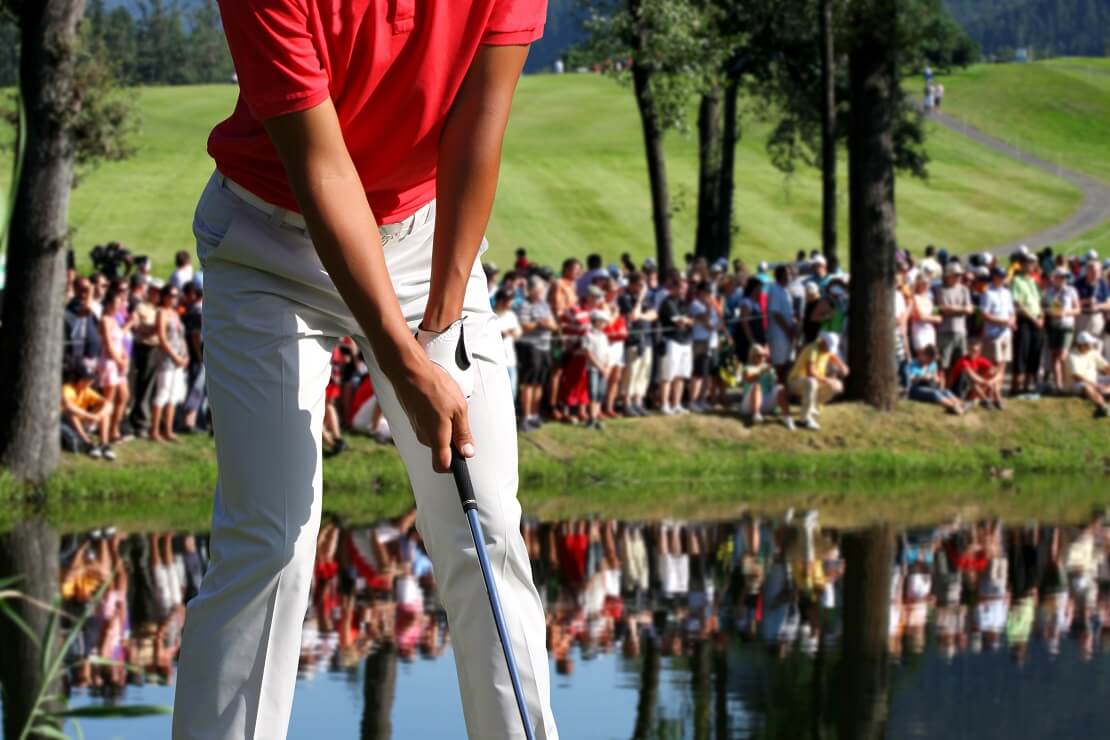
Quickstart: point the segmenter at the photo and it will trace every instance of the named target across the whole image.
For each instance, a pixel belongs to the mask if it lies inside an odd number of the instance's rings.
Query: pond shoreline
[[[1092,496],[1110,495],[1110,422],[1092,420],[1087,406],[1069,398],[1010,403],[1004,412],[979,411],[961,419],[943,415],[935,407],[906,403],[888,415],[854,404],[838,404],[824,410],[822,433],[790,432],[772,421],[754,430],[726,414],[622,420],[609,423],[604,432],[553,424],[520,438],[521,501],[527,511],[550,509],[595,511],[632,506],[663,510],[681,501],[691,505],[811,498],[831,489],[860,506],[883,498],[882,489],[934,483],[943,488],[955,480],[981,487],[989,482],[1002,489],[1012,480],[1048,475],[1081,477],[1090,483]],[[138,440],[120,446],[114,464],[68,454],[42,497],[53,502],[164,502],[195,500],[207,507],[216,479],[214,448],[208,435],[195,435],[176,445]],[[324,462],[325,507],[344,508],[348,499],[364,511],[396,512],[411,504],[406,473],[394,448],[362,437],[350,437],[351,450]],[[25,500],[27,491],[0,474],[0,500]]]

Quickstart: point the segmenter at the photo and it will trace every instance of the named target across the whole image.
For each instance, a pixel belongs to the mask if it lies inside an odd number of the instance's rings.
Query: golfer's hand
[[[472,457],[476,452],[469,425],[466,401],[456,381],[442,368],[427,359],[414,371],[408,374],[404,381],[395,385],[399,400],[412,425],[419,442],[431,448],[433,469],[440,473],[450,472],[452,443],[467,458]]]

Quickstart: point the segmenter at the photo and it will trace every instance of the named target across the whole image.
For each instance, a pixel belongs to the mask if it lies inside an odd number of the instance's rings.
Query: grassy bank
[[[978,65],[943,78],[946,89],[944,111],[995,137],[1006,141],[1045,160],[1110,182],[1110,149],[1105,145],[1110,138],[1110,61],[1102,59],[1065,58],[1029,64]]]
[[[963,489],[969,502],[992,480],[1044,475],[1072,475],[1090,483],[1084,495],[1097,498],[1110,493],[1110,424],[1091,419],[1088,407],[1070,399],[1013,403],[1002,413],[979,412],[963,418],[944,417],[936,407],[905,403],[893,414],[883,415],[854,404],[831,406],[822,415],[823,433],[789,432],[773,424],[750,430],[730,415],[613,421],[603,433],[553,424],[520,440],[522,499],[527,510],[550,514],[601,510],[673,515],[688,509],[713,510],[757,503],[835,499],[843,509],[863,514],[877,502],[899,501],[891,489],[929,490],[939,504],[962,499],[955,493]],[[51,501],[66,508],[139,504],[139,512],[161,510],[190,520],[207,511],[216,476],[210,439],[195,437],[173,446],[137,441],[119,447],[119,460],[112,464],[69,455],[47,491]],[[406,475],[395,449],[353,438],[352,451],[324,463],[326,507],[367,516],[398,512],[411,504]],[[18,495],[9,481],[5,488],[10,499]]]
[[[650,203],[639,123],[631,91],[608,79],[591,75],[527,76],[520,85],[506,142],[498,201],[489,230],[491,259],[505,266],[518,245],[528,246],[534,258],[553,265],[565,256],[597,251],[614,260],[624,250],[640,258],[651,254]],[[158,273],[169,272],[173,251],[192,248],[191,221],[196,199],[213,165],[204,148],[209,129],[232,110],[237,88],[219,86],[153,87],[135,91],[143,121],[134,158],[102,166],[83,177],[73,196],[70,220],[79,257],[84,261],[92,244],[117,239],[139,252],[153,255]],[[932,160],[930,180],[898,179],[898,241],[915,249],[937,242],[962,251],[1016,239],[1063,220],[1079,206],[1080,194],[1073,187],[979,146],[956,133],[930,126],[928,148]],[[788,178],[772,167],[765,150],[768,125],[760,119],[764,112],[746,104],[736,165],[736,254],[749,260],[783,258],[820,244],[820,185],[817,170],[803,167]],[[668,172],[674,209],[675,249],[686,250],[693,242],[696,201],[697,138],[692,133],[667,135]],[[1005,104],[1017,108],[1042,91],[1027,86]],[[6,188],[9,153],[0,150],[0,187]],[[842,233],[846,233],[847,198],[841,197]],[[1104,149],[1110,134],[1089,143]],[[841,193],[846,193],[846,169],[842,166]],[[1077,100],[1075,110],[1085,116],[1084,100]]]

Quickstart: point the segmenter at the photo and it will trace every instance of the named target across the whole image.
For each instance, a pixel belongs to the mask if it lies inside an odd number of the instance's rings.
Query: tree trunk
[[[821,53],[821,118],[822,216],[822,250],[826,259],[831,263],[837,258],[838,219],[837,206],[837,162],[835,68],[833,22],[833,0],[822,0],[819,17]]]
[[[659,648],[655,643],[654,639],[648,638],[643,641],[643,650],[641,678],[635,725],[632,740],[645,740],[654,736],[653,727],[658,701],[661,661]]]
[[[718,233],[722,243],[722,251],[720,256],[730,257],[733,237],[733,210],[735,186],[735,154],[740,135],[737,107],[740,83],[740,75],[731,73],[724,88],[723,105],[723,127],[721,147],[721,171],[719,179],[720,193],[718,197]]]
[[[726,252],[720,228],[722,157],[723,135],[721,117],[722,113],[721,88],[715,87],[701,95],[698,120],[699,167],[697,224],[695,254],[712,262]]]
[[[866,531],[846,534],[843,539],[843,550],[845,558],[843,636],[841,667],[839,719],[839,738],[855,740],[881,740],[884,734],[889,698],[889,684],[887,646],[890,609],[892,569],[895,555],[895,538],[893,529],[886,524]]]
[[[661,272],[670,269],[674,264],[673,245],[670,220],[670,207],[663,142],[663,130],[651,85],[652,70],[643,58],[650,29],[646,28],[640,20],[640,0],[628,0],[628,8],[631,16],[639,25],[632,39],[633,55],[631,68],[634,91],[642,125],[652,204],[652,214],[658,266]]]
[[[856,36],[849,58],[851,113],[849,136],[850,237],[852,274],[849,316],[849,364],[852,371],[847,383],[847,395],[884,411],[892,410],[897,400],[897,378],[895,352],[894,294],[895,272],[894,133],[899,95],[897,82],[894,44],[896,0],[855,0],[866,11],[853,20]]]
[[[15,588],[41,603],[51,604],[59,591],[59,539],[57,533],[41,520],[31,520],[17,524],[0,536],[0,579],[21,576]],[[41,650],[22,630],[0,613],[0,643],[3,647],[3,658],[0,662],[0,685],[3,689],[3,735],[10,740],[17,738],[27,724],[45,680],[41,660]],[[49,618],[48,610],[22,600],[12,600],[7,604],[43,642]],[[60,694],[60,685],[48,688],[47,694]]]
[[[63,305],[68,205],[73,176],[75,144],[67,123],[68,109],[74,99],[73,68],[78,43],[77,24],[84,11],[84,0],[46,0],[22,3],[20,85],[27,125],[23,164],[10,227],[3,325],[0,329],[0,439],[0,462],[14,477],[33,483],[42,483],[56,466],[59,454],[59,412],[63,343]]]
[[[397,654],[393,645],[386,643],[374,651],[366,658],[364,684],[364,705],[360,736],[361,740],[390,740],[392,733],[391,715],[393,707],[396,687],[397,665]]]

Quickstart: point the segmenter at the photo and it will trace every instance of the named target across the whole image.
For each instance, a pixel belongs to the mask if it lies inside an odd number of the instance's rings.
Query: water
[[[1086,738],[1103,736],[1110,720],[1110,531],[1097,519],[1061,526],[1041,523],[948,522],[905,530],[887,525],[833,531],[801,511],[796,516],[669,524],[584,520],[526,525],[536,575],[549,614],[553,707],[563,737],[578,740],[657,738],[954,738],[959,739]],[[402,633],[395,625],[396,607],[388,579],[347,578],[344,543],[334,547],[336,568],[324,568],[319,596],[307,615],[290,738],[465,738],[450,640],[431,577],[420,579],[427,627]],[[116,537],[105,530],[61,536],[62,589],[74,612],[117,558],[130,570],[124,602],[131,636],[113,630],[110,618],[89,626],[71,658],[67,685],[71,706],[172,703],[175,648],[182,610],[178,602],[191,597],[205,561],[206,537],[147,533]],[[337,543],[384,541],[372,560],[381,571],[420,572],[419,538],[399,536],[388,521],[376,527],[330,530]],[[86,738],[168,738],[168,716],[81,721]],[[331,623],[357,614],[356,637],[341,646]],[[93,650],[127,661],[131,669],[89,666]],[[144,592],[143,583],[163,581],[175,572],[180,592]]]

